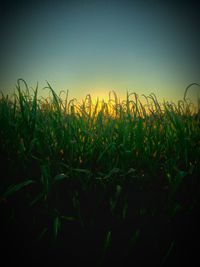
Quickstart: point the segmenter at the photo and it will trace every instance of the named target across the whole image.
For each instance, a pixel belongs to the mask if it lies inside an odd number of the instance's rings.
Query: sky
[[[110,90],[115,90],[120,98],[125,97],[127,91],[147,95],[153,92],[158,98],[173,101],[183,98],[185,88],[192,82],[200,83],[200,49],[199,18],[200,8],[196,1],[163,1],[149,0],[132,1],[122,0],[80,1],[76,0],[70,1],[31,1],[20,1],[2,0],[0,7],[0,90],[9,94],[15,87],[18,77],[26,80],[29,86],[35,88],[38,81],[40,89],[45,87],[47,80],[58,94],[62,90],[69,90],[69,97],[83,99],[89,92],[92,97],[106,98]],[[195,86],[188,91],[188,97],[195,98],[200,89]],[[47,91],[42,89],[40,93],[45,95]]]

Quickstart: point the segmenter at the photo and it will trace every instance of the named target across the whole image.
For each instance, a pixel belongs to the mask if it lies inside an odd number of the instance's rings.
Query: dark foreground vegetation
[[[6,267],[10,264],[32,266],[42,262],[47,266],[52,264],[56,266],[81,266],[86,263],[86,266],[110,266],[118,264],[122,266],[174,266],[191,265],[198,258],[200,195],[200,122],[199,112],[194,112],[192,104],[185,98],[176,104],[165,102],[160,105],[154,95],[144,96],[140,100],[136,94],[127,94],[127,99],[120,102],[114,92],[110,93],[109,103],[99,102],[93,103],[89,94],[82,103],[77,103],[75,99],[69,101],[66,93],[64,99],[56,95],[50,85],[45,89],[50,91],[51,99],[37,98],[37,88],[32,92],[23,80],[18,80],[16,94],[11,96],[2,95],[0,101],[0,151],[1,177],[0,186],[1,242],[1,262],[6,259]]]

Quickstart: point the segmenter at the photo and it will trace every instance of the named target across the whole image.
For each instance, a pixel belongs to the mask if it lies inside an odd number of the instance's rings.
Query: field
[[[198,258],[199,225],[200,197],[200,113],[194,110],[194,105],[185,97],[176,104],[167,102],[159,104],[155,95],[138,97],[136,93],[128,94],[126,100],[120,101],[114,92],[110,92],[108,104],[102,101],[93,102],[89,94],[82,103],[68,99],[68,93],[57,95],[49,84],[45,90],[49,90],[50,98],[38,97],[38,88],[32,91],[21,78],[17,83],[16,93],[10,96],[2,95],[0,99],[0,153],[1,171],[0,194],[1,229],[1,253],[5,255],[6,265],[12,262],[34,266],[42,261],[47,265],[53,263],[57,266],[61,265],[78,266],[85,263],[91,266],[106,266],[112,264],[139,266],[166,266],[188,264]]]

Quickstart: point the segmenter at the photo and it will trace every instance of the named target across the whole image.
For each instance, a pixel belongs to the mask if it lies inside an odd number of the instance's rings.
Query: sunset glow
[[[199,82],[200,73],[199,56],[200,39],[198,32],[198,9],[193,5],[178,4],[174,1],[111,1],[77,1],[50,1],[2,1],[1,32],[1,49],[2,53],[0,63],[0,88],[5,92],[12,92],[19,77],[25,79],[30,86],[35,88],[37,81],[40,88],[46,87],[46,80],[50,83],[54,90],[58,93],[62,90],[69,91],[70,96],[83,100],[87,94],[91,94],[93,98],[108,98],[109,91],[114,90],[120,98],[125,96],[127,91],[148,95],[154,92],[160,101],[164,99],[174,101],[182,99],[185,89],[190,83]],[[195,99],[200,90],[194,87],[188,93],[188,97]],[[46,96],[47,92],[42,89],[41,94]]]

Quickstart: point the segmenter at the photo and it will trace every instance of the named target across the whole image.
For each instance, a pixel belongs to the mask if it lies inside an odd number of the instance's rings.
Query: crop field
[[[177,104],[169,102],[159,103],[154,94],[138,97],[137,93],[127,93],[126,99],[121,101],[114,92],[110,92],[108,102],[94,101],[89,94],[81,104],[74,99],[68,99],[68,92],[62,92],[58,96],[48,83],[45,90],[49,90],[49,98],[38,97],[38,87],[33,90],[20,78],[17,83],[16,92],[9,96],[2,94],[0,98],[0,153],[1,175],[0,187],[1,239],[1,253],[8,267],[10,263],[32,265],[43,263],[47,265],[65,266],[110,266],[115,263],[121,266],[180,266],[198,259],[199,226],[200,198],[200,112],[187,97],[187,89],[184,97]]]

